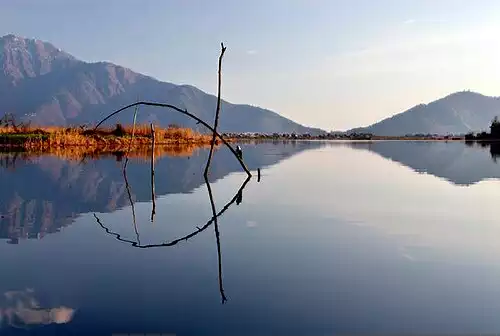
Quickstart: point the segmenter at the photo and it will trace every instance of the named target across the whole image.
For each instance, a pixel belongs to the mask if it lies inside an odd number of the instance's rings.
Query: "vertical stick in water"
[[[140,241],[139,234],[136,221],[135,208],[131,192],[129,182],[128,184],[127,174],[126,172],[129,159],[129,152],[131,151],[132,147],[133,140],[134,140],[136,124],[136,119],[138,111],[138,106],[134,110],[133,128],[131,137],[122,170],[123,175],[129,200],[131,205],[133,221],[134,230],[135,232],[137,241],[140,246]]]
[[[154,178],[155,162],[155,130],[154,125],[155,124],[151,123],[151,135],[152,139],[151,152],[151,181],[152,203],[151,222],[154,222],[155,210],[156,207],[155,202],[155,182]]]
[[[221,73],[222,61],[224,54],[226,50],[226,46],[225,48],[222,42],[221,45],[221,53],[219,57],[218,72],[218,91],[217,104],[215,114],[215,118],[214,122],[211,146],[207,162],[204,173],[204,176],[208,176],[208,172],[213,154],[213,151],[216,139],[216,134],[218,125],[220,108],[221,108]]]
[[[134,139],[135,133],[136,123],[136,119],[139,108],[139,106],[136,106],[134,110],[133,125],[132,133],[131,138],[129,144],[128,150],[126,154],[125,161],[123,166],[123,170],[125,170],[128,164],[129,157],[128,157],[130,150],[131,152],[132,144]]]

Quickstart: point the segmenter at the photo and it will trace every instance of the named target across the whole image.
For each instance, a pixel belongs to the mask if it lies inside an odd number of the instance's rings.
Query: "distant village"
[[[247,133],[223,133],[222,135],[227,138],[244,140],[245,139],[290,140],[370,140],[411,139],[434,140],[464,140],[464,135],[459,135],[419,134],[409,134],[402,136],[379,136],[368,133],[358,133],[336,132],[326,132],[321,134],[299,133],[271,133],[273,134],[245,132]]]

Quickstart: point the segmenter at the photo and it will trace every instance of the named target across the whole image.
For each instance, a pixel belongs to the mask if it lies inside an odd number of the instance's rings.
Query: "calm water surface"
[[[128,189],[121,168],[123,164],[112,157],[95,160],[67,161],[49,156],[24,159],[0,154],[0,250],[2,273],[0,280],[1,334],[58,334],[167,333],[182,335],[207,334],[350,334],[500,332],[500,180],[500,163],[496,163],[496,148],[442,142],[310,143],[277,143],[244,146],[244,159],[252,170],[262,167],[262,180],[248,180],[229,153],[222,149],[215,155],[210,182],[217,213],[224,211],[214,224],[208,190],[202,176],[207,151],[199,151],[189,157],[163,157],[156,162],[156,204],[153,222],[150,181],[150,163],[146,160],[130,160],[127,171]]]

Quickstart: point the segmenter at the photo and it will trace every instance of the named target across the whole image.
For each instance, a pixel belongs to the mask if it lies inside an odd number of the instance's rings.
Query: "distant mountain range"
[[[487,130],[492,120],[496,116],[500,116],[500,97],[491,97],[468,91],[464,91],[452,94],[428,104],[420,104],[406,111],[385,119],[367,127],[355,128],[348,132],[364,132],[376,135],[398,136],[402,135],[423,133],[424,134],[438,134],[442,135],[451,134],[464,134],[471,131],[476,132]]]
[[[116,109],[134,102],[138,99],[172,104],[189,111],[204,120],[212,122],[216,105],[216,97],[189,85],[178,85],[160,81],[108,62],[88,63],[78,59],[47,42],[10,35],[0,37],[0,63],[3,70],[0,74],[0,113],[12,112],[19,120],[29,120],[39,125],[71,125],[85,123],[95,123]],[[303,126],[266,109],[248,105],[240,105],[223,102],[219,130],[231,132],[296,133],[321,133],[321,130]],[[175,124],[195,128],[201,127],[183,115],[163,109],[153,108],[142,108],[139,114],[139,122],[155,121],[163,125]],[[129,118],[123,122],[131,122]]]

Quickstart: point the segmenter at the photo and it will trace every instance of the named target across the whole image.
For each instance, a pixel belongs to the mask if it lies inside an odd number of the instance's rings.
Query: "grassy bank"
[[[150,125],[136,125],[135,129],[131,126],[116,125],[115,127],[101,128],[97,130],[87,130],[77,127],[27,127],[22,129],[10,127],[0,128],[0,147],[16,147],[35,152],[56,152],[63,149],[67,151],[72,149],[78,152],[110,152],[129,151],[136,152],[150,145],[152,140]],[[211,135],[198,133],[188,128],[169,127],[169,128],[155,128],[155,145],[161,147],[193,147],[211,145]]]

